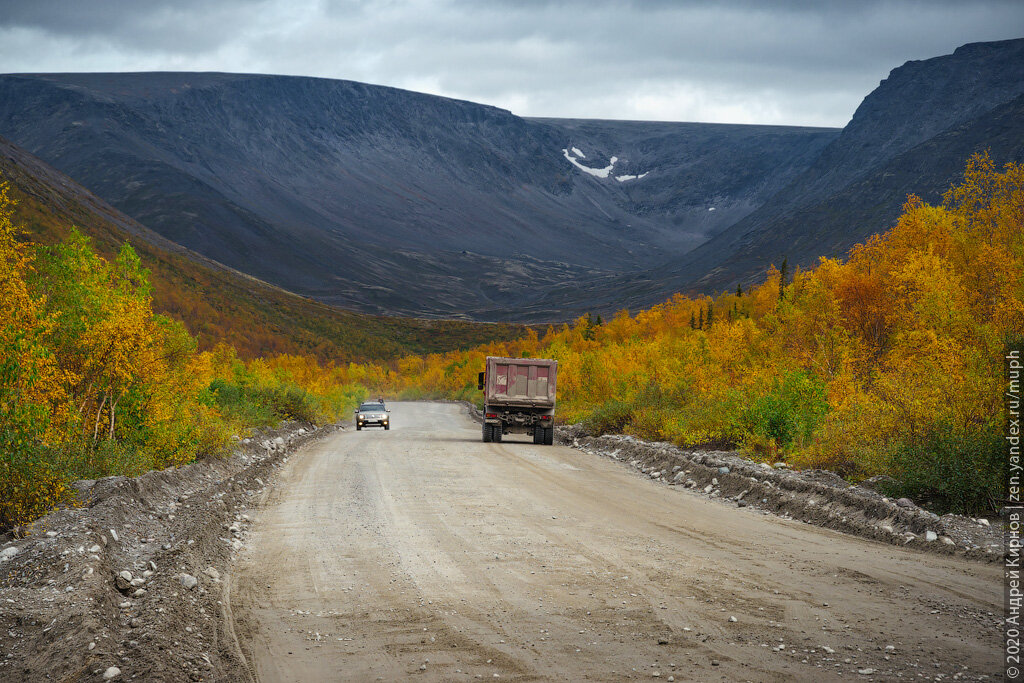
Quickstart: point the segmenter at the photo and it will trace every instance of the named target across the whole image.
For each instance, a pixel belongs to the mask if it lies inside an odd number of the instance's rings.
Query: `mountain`
[[[900,65],[862,102],[843,131],[792,127],[523,118],[493,107],[349,81],[217,73],[29,74],[0,76],[0,131],[164,238],[226,266],[322,302],[358,311],[482,320],[563,321],[587,311],[606,313],[658,303],[674,291],[713,293],[759,279],[770,263],[810,266],[821,256],[842,256],[850,246],[891,226],[909,192],[935,203],[959,176],[969,155],[987,149],[998,163],[1024,160],[1024,43],[1023,39],[962,46],[953,54]]]
[[[788,258],[790,265],[812,266],[820,256],[841,256],[853,245],[890,228],[911,192],[931,203],[940,203],[943,193],[962,176],[966,160],[976,152],[988,151],[997,164],[1024,160],[1024,39],[964,45],[949,55],[907,63],[893,70],[863,101],[844,130],[805,171],[763,205],[676,262],[614,285],[632,292],[634,302],[652,303],[660,300],[666,283],[679,290],[714,292],[758,279],[768,264]]]
[[[309,78],[206,73],[0,75],[0,132],[165,238],[226,265],[298,293],[353,310],[482,319],[518,319],[532,300],[566,284],[622,275],[675,259],[749,214],[806,170],[838,134],[837,130],[790,127],[525,119],[494,107],[353,82]],[[530,314],[537,320],[564,320],[563,311],[551,308]]]
[[[0,137],[0,182],[7,182],[16,202],[15,217],[33,241],[48,244],[64,239],[73,224],[92,240],[94,248],[110,259],[127,240],[133,245],[150,274],[155,310],[183,321],[205,349],[225,340],[246,357],[276,353],[309,353],[325,361],[381,361],[412,353],[428,353],[475,346],[489,341],[515,338],[527,332],[523,326],[396,318],[352,313],[284,291],[183,248],[134,221],[48,165]]]

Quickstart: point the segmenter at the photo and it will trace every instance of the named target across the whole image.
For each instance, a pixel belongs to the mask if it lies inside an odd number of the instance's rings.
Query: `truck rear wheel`
[[[536,426],[533,430],[533,444],[544,444],[544,430],[541,426]]]
[[[484,443],[488,443],[492,441],[492,432],[491,425],[484,423],[482,427],[482,440]]]
[[[553,437],[554,427],[549,427],[543,430],[544,434],[544,439],[543,443],[546,445],[553,445]]]
[[[502,433],[502,425],[493,425],[492,428],[492,441],[497,442],[501,442],[503,434]]]

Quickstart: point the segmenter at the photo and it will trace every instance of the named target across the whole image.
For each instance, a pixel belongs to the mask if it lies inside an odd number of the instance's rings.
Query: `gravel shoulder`
[[[311,425],[289,425],[279,430],[262,432],[236,443],[231,454],[133,478],[115,477],[79,484],[84,505],[56,511],[36,521],[16,537],[9,535],[0,541],[0,680],[13,682],[119,680],[161,681],[246,680],[247,672],[232,632],[224,590],[233,558],[245,545],[253,508],[276,470],[288,462],[288,453],[333,434],[335,427],[316,429]]]
[[[229,576],[230,621],[248,672],[261,681],[422,679],[619,680],[673,676],[677,680],[892,680],[898,678],[976,680],[999,675],[1001,572],[980,547],[949,548],[947,543],[855,536],[738,504],[731,486],[743,484],[699,453],[721,478],[707,495],[695,483],[704,474],[685,462],[666,482],[623,457],[624,444],[577,443],[577,447],[537,447],[525,439],[485,445],[464,407],[450,404],[394,404],[392,430],[337,433],[304,449],[284,466],[254,518],[251,536]],[[937,524],[912,510],[903,518],[878,497],[886,516],[869,515],[871,526],[891,517],[896,525]],[[788,501],[787,472],[765,478]],[[687,466],[691,470],[679,486],[666,485]],[[618,457],[593,457],[608,444]]]

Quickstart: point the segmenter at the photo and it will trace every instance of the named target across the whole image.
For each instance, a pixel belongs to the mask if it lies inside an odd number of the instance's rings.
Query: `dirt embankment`
[[[272,473],[286,461],[289,451],[337,429],[295,424],[238,441],[229,457],[203,460],[180,468],[148,473],[136,478],[115,477],[78,483],[85,505],[51,513],[32,524],[21,539],[9,534],[0,541],[0,678],[5,681],[128,680],[162,681],[209,680],[233,672],[244,678],[244,665],[224,614],[229,608],[224,587],[233,554],[245,545],[251,507],[256,505]]]
[[[949,514],[940,516],[923,509],[906,499],[893,500],[864,485],[852,485],[833,472],[822,470],[792,471],[778,463],[775,467],[746,459],[733,452],[682,449],[665,442],[653,443],[622,435],[587,436],[581,424],[556,429],[559,442],[589,453],[617,460],[664,484],[697,490],[727,505],[746,507],[867,538],[942,554],[954,554],[986,562],[1001,562],[1005,554],[999,525],[992,526],[988,520]]]

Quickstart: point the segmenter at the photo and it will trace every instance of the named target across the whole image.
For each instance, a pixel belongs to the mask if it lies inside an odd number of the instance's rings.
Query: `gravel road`
[[[520,435],[498,444],[482,444],[478,426],[455,404],[393,403],[393,429],[340,432],[297,452],[285,465],[255,517],[250,541],[229,578],[229,615],[248,666],[261,681],[378,680],[630,680],[972,680],[999,675],[1001,577],[999,567],[895,547],[721,503],[680,488],[659,484],[619,463],[565,447],[536,446]]]

